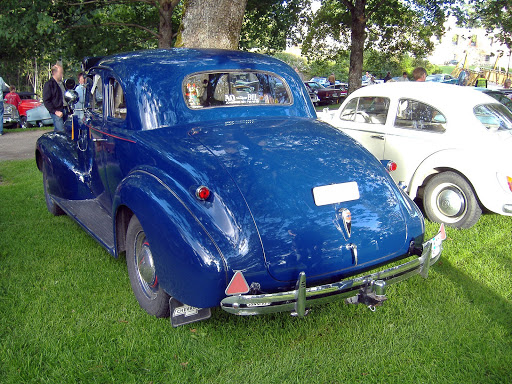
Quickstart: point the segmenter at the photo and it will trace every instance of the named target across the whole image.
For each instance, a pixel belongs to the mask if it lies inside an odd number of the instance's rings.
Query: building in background
[[[439,65],[455,64],[464,60],[467,52],[467,66],[486,68],[493,68],[499,55],[502,55],[499,59],[497,69],[502,68],[507,69],[509,65],[510,55],[510,50],[494,38],[492,34],[487,33],[484,28],[465,28],[457,26],[455,18],[451,17],[447,22],[445,26],[445,33],[441,39],[433,38],[435,44],[435,48],[432,54],[427,58],[431,63]]]

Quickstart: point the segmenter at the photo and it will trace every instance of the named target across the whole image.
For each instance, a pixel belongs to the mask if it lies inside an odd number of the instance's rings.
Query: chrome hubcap
[[[137,270],[140,285],[143,291],[148,298],[152,299],[157,296],[156,290],[157,282],[156,271],[150,247],[146,239],[144,232],[140,232],[136,237],[135,250],[135,263]]]
[[[456,185],[449,183],[445,183],[436,187],[432,195],[433,199],[436,199],[433,202],[435,207],[440,215],[444,216],[443,220],[447,222],[455,222],[460,220],[464,216],[467,211],[467,199],[463,191]]]

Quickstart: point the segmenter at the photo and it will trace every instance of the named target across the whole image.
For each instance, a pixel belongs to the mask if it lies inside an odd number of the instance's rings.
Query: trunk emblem
[[[346,233],[349,239],[351,235],[351,220],[352,222],[351,214],[350,210],[344,208],[339,211],[341,214],[341,215]]]

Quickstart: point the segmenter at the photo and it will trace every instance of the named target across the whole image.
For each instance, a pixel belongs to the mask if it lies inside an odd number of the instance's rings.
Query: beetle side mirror
[[[70,90],[74,89],[76,85],[76,83],[74,79],[73,78],[69,78],[64,81],[64,83],[65,89]]]

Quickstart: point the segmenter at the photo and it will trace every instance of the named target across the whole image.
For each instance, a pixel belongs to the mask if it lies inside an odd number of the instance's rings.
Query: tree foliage
[[[307,22],[310,26],[304,40],[303,52],[311,57],[335,57],[342,51],[350,51],[349,92],[358,88],[361,84],[361,78],[364,56],[363,51],[373,50],[392,55],[409,53],[415,56],[423,57],[433,49],[432,36],[440,37],[444,30],[444,23],[448,14],[448,10],[458,0],[321,0],[321,7]]]
[[[512,49],[512,0],[471,0],[470,4],[474,7],[468,11],[468,20],[473,23],[479,23],[487,29],[489,33],[493,33],[496,38],[510,49]]]
[[[288,41],[296,40],[295,29],[301,24],[301,20],[310,10],[310,0],[290,0],[286,1],[278,0],[248,0],[240,38],[240,49],[254,49],[264,53],[271,53],[284,50]]]
[[[159,47],[165,48],[174,46],[178,30],[181,23],[185,1],[175,0],[2,0],[0,8],[0,72],[3,77],[16,84],[20,90],[26,88],[32,78],[40,76],[42,82],[48,75],[47,64],[62,60],[66,70],[75,72],[81,59],[86,56],[106,55],[126,51]],[[239,48],[244,49],[252,49],[256,47],[265,52],[270,52],[283,49],[286,45],[286,40],[293,37],[292,31],[310,0],[248,0],[242,28]],[[209,12],[212,20],[222,21],[222,4],[214,0]],[[205,29],[205,23],[198,22],[196,30],[190,29],[192,34]],[[39,63],[38,75],[34,74],[36,58]],[[247,0],[225,2],[240,5]],[[194,1],[200,6],[209,0]],[[212,44],[218,43],[220,39],[215,37]],[[234,39],[239,39],[239,27]]]

